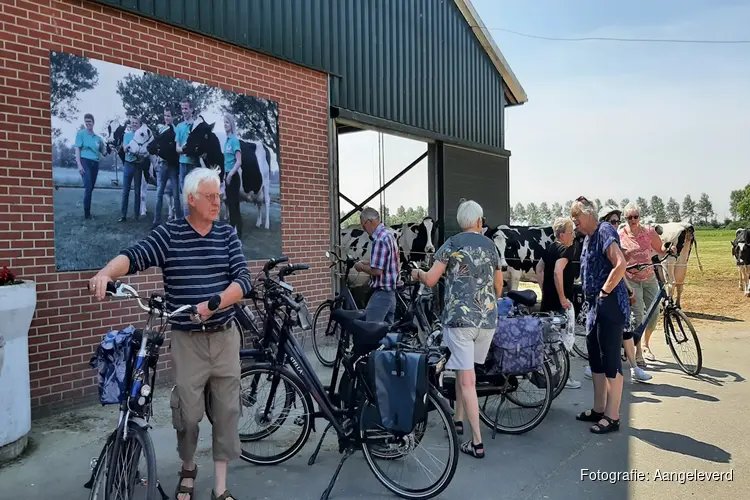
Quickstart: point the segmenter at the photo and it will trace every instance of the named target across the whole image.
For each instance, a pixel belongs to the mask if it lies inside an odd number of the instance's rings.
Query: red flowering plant
[[[6,286],[22,284],[23,282],[22,280],[16,279],[15,275],[4,265],[0,271],[0,286]]]

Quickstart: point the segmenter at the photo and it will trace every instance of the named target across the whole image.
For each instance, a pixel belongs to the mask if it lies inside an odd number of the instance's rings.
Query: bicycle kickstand
[[[170,497],[165,493],[160,482],[158,480],[157,482],[157,487],[160,494],[161,494],[162,500],[169,500]]]
[[[347,447],[345,451],[344,455],[340,461],[334,474],[328,486],[321,496],[321,500],[328,500],[330,494],[336,481],[342,467],[345,461],[354,453],[354,449],[351,447]]]
[[[325,429],[322,435],[316,448],[308,461],[308,466],[312,466],[316,460],[318,454],[321,448],[322,444],[323,441],[326,435],[326,434],[332,426],[332,423],[329,423]]]

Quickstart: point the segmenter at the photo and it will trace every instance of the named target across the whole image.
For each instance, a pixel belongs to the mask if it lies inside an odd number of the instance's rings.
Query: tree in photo
[[[547,202],[542,202],[539,206],[539,212],[540,224],[551,224],[552,215],[548,206]]]
[[[665,207],[662,199],[654,194],[651,199],[650,210],[655,222],[659,223],[667,221],[667,217]]]
[[[553,218],[563,217],[564,215],[564,211],[562,205],[558,202],[554,202],[551,207],[551,211]]]
[[[70,122],[79,112],[78,104],[80,100],[78,94],[84,91],[94,89],[98,83],[98,71],[91,63],[88,58],[62,52],[51,52],[50,57],[50,107],[51,115],[63,121]],[[54,140],[60,136],[60,129],[53,128],[52,133]]]
[[[666,208],[666,214],[669,221],[674,222],[681,222],[680,206],[678,202],[672,197],[670,197],[667,203]]]
[[[517,224],[521,225],[525,223],[528,217],[526,209],[523,204],[519,203],[515,204],[514,213],[516,217]]]
[[[206,85],[196,84],[189,81],[153,73],[144,73],[141,75],[129,74],[116,83],[116,92],[121,98],[123,107],[128,115],[141,117],[149,127],[154,127],[158,124],[163,122],[163,112],[165,107],[172,107],[176,124],[182,121],[179,102],[184,98],[190,99],[197,116],[201,110],[211,105],[215,98],[215,88]]]
[[[528,223],[528,225],[533,226],[537,226],[541,224],[541,215],[538,206],[532,202],[527,205],[526,212]]]
[[[651,215],[651,213],[649,205],[646,199],[642,197],[638,197],[636,200],[636,204],[637,204],[640,210],[640,215],[644,218],[650,215]]]
[[[696,215],[696,205],[691,196],[687,194],[684,199],[682,205],[682,219],[686,220],[692,224],[694,222]]]
[[[279,146],[276,141],[278,137],[278,119],[279,113],[278,104],[272,101],[224,90],[222,90],[222,96],[227,104],[222,106],[222,111],[231,113],[237,118],[237,126],[242,131],[241,138],[245,140],[260,140],[277,154]]]
[[[696,206],[696,214],[699,220],[706,224],[714,217],[715,213],[713,209],[712,204],[706,192],[702,193]]]

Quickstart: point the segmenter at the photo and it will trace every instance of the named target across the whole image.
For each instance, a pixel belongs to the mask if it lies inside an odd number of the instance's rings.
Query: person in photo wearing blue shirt
[[[78,131],[76,135],[75,142],[76,159],[78,170],[82,177],[84,185],[84,215],[85,219],[93,219],[91,212],[91,199],[98,175],[100,157],[106,154],[106,149],[104,140],[93,131],[95,121],[92,114],[86,113],[84,117],[85,128]]]
[[[134,219],[138,222],[141,212],[141,188],[143,177],[143,173],[141,165],[142,161],[134,153],[126,152],[123,170],[123,182],[121,200],[121,216],[118,222],[125,222],[127,219],[127,211],[129,203],[129,197],[131,185],[135,183],[134,192]],[[141,127],[142,123],[140,118],[134,116],[130,118],[130,128],[126,132],[123,139],[123,145],[129,144],[132,140],[135,132]]]
[[[237,135],[236,122],[234,115],[230,114],[225,114],[224,119],[224,125],[227,136],[223,150],[224,154],[224,166],[226,175],[225,182],[227,209],[229,213],[229,220],[231,225],[236,229],[238,237],[241,241],[242,235],[242,218],[240,210],[240,196],[241,172],[239,171],[242,166],[240,141]]]
[[[184,184],[184,179],[190,171],[198,165],[197,159],[182,154],[182,149],[186,142],[192,128],[194,119],[192,102],[188,98],[181,100],[180,104],[183,121],[175,127],[176,141],[176,152],[180,153],[179,166],[179,189],[181,195]],[[183,204],[184,215],[187,216],[189,211],[187,204]]]

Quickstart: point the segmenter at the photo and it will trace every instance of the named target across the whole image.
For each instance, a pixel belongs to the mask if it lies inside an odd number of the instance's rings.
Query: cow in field
[[[739,289],[743,291],[746,297],[750,297],[750,228],[737,229],[735,238],[732,242],[732,254],[738,267],[739,279]]]
[[[270,230],[270,177],[271,165],[277,161],[274,152],[260,141],[248,141],[240,140],[241,156],[242,163],[239,174],[241,182],[240,189],[240,201],[254,203],[258,209],[257,227],[263,226],[263,208],[265,208],[265,228]],[[210,168],[218,169],[223,186],[225,177],[223,152],[219,139],[213,131],[214,123],[209,124],[202,120],[197,121],[189,135],[183,150],[186,155],[201,158],[205,165]],[[222,190],[222,202],[226,204],[225,186]]]
[[[675,303],[679,308],[687,269],[688,260],[694,245],[696,252],[695,252],[700,271],[704,271],[698,254],[698,247],[693,224],[686,222],[671,222],[669,223],[657,223],[652,225],[666,247],[674,247],[676,250],[676,255],[667,257],[664,264],[667,282],[674,284],[674,290],[670,290],[670,295],[676,289],[676,298]]]

